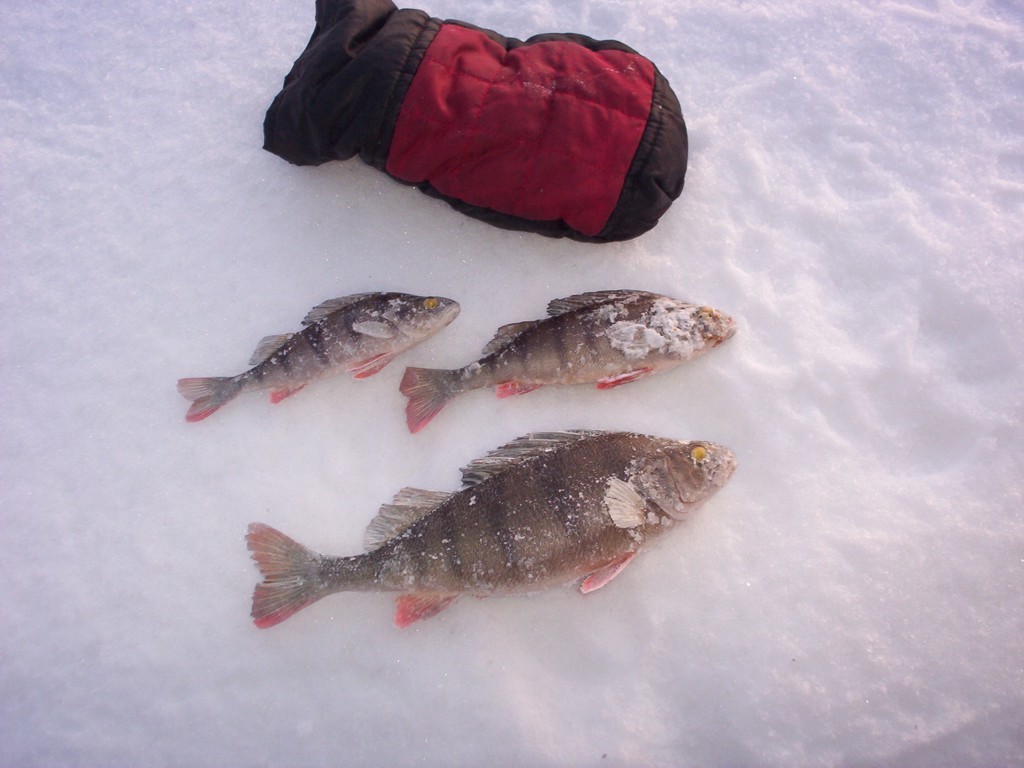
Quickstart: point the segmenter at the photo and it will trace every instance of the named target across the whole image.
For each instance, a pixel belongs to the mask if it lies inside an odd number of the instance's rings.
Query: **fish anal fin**
[[[396,353],[382,353],[358,362],[348,369],[355,379],[365,379],[377,373],[381,370],[396,357]]]
[[[581,584],[580,591],[584,594],[592,592],[606,585],[626,567],[632,560],[636,556],[637,552],[629,552],[615,559],[588,575]]]
[[[418,520],[435,509],[452,495],[448,492],[424,490],[407,486],[398,492],[391,503],[382,505],[377,514],[368,526],[364,535],[364,545],[367,551],[372,551],[401,533]]]
[[[260,340],[248,363],[251,366],[255,366],[267,360],[290,340],[294,334],[290,333],[285,334],[271,335],[267,336]]]
[[[604,502],[605,509],[617,528],[636,528],[645,522],[647,514],[647,502],[631,484],[613,476],[607,481]]]
[[[497,329],[494,336],[485,346],[482,351],[482,356],[487,356],[503,348],[525,331],[544,321],[542,320],[532,320],[503,325]]]
[[[279,388],[271,391],[269,396],[271,404],[276,404],[298,392],[306,386],[303,384],[295,387],[287,388]]]
[[[430,593],[414,593],[400,595],[395,599],[396,607],[394,622],[396,627],[403,629],[418,621],[432,617],[443,610],[456,599],[457,595]]]
[[[612,376],[606,377],[599,380],[596,385],[598,389],[610,389],[636,380],[653,372],[653,367],[643,367]]]
[[[530,384],[514,381],[503,382],[497,385],[495,390],[498,398],[505,398],[525,394],[540,388],[543,384]]]
[[[313,324],[325,318],[331,314],[337,311],[354,304],[359,301],[366,299],[375,295],[374,293],[362,293],[328,300],[318,305],[309,311],[301,324],[305,326]]]

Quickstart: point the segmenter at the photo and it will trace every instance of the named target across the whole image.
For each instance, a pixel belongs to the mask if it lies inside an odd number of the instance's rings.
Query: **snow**
[[[715,332],[722,334],[721,340],[726,340],[727,329],[734,326],[732,318],[725,317],[718,321],[711,310],[676,300],[664,298],[659,298],[634,321],[616,318],[625,316],[625,309],[622,304],[614,304],[600,311],[612,322],[605,333],[612,348],[622,353],[626,358],[639,361],[651,356],[650,362],[654,362],[658,353],[675,360],[686,361],[706,352],[716,345],[706,344],[702,332],[702,328],[715,323]]]
[[[678,92],[690,128],[691,162],[684,194],[653,231],[629,243],[595,246],[491,229],[354,161],[298,169],[261,150],[263,113],[312,29],[312,2],[141,4],[7,0],[0,9],[0,256],[2,260],[0,557],[0,765],[436,765],[986,765],[1024,765],[1023,264],[1020,253],[1024,192],[1024,13],[1018,3],[981,0],[711,2],[707,0],[434,0],[426,10],[520,36],[561,29],[622,40],[654,59]],[[359,552],[367,523],[401,486],[455,490],[460,466],[525,432],[566,428],[625,429],[729,445],[740,464],[729,484],[697,514],[593,595],[558,589],[527,598],[462,599],[438,616],[399,632],[389,595],[336,595],[265,631],[247,617],[257,573],[242,540],[247,523],[260,520],[328,554]],[[471,361],[500,324],[541,317],[549,299],[609,288],[647,289],[715,307],[737,319],[736,337],[697,361],[616,389],[549,388],[501,401],[485,390],[461,396],[419,435],[407,434],[398,386],[404,365],[456,367]],[[365,381],[323,381],[275,406],[248,394],[200,424],[186,424],[177,378],[237,373],[261,336],[293,330],[308,309],[332,297],[375,289],[454,297],[463,311],[449,328]]]

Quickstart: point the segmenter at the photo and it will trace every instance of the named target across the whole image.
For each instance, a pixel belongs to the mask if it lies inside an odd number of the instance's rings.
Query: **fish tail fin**
[[[259,523],[251,523],[246,536],[248,547],[263,576],[263,580],[254,590],[251,615],[257,627],[267,628],[277,624],[327,594],[319,577],[321,556],[269,526]]]
[[[204,378],[187,378],[179,379],[177,385],[178,392],[187,399],[193,401],[186,415],[186,421],[195,422],[205,419],[237,395],[239,390],[234,378],[230,377],[206,377]]]
[[[411,433],[416,433],[428,424],[459,391],[452,385],[456,379],[456,372],[451,370],[408,367],[405,371],[400,386],[400,391],[409,398],[406,408],[407,425]]]

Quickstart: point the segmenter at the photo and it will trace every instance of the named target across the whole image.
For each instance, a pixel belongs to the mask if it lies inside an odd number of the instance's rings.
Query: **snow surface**
[[[651,56],[675,86],[693,142],[686,191],[653,232],[631,242],[600,247],[501,231],[473,221],[355,161],[299,169],[261,150],[263,113],[312,29],[313,2],[147,3],[6,0],[0,7],[0,256],[2,260],[0,534],[0,766],[349,765],[967,766],[1024,764],[1024,446],[1023,431],[1024,9],[997,0],[749,0],[433,0],[427,10],[517,35],[567,29],[622,40]],[[404,485],[452,491],[462,464],[527,431],[587,427],[716,440],[736,450],[740,467],[728,486],[691,521],[592,596],[559,589],[528,598],[466,599],[408,631],[394,629],[389,595],[333,596],[269,631],[256,630],[247,616],[257,573],[242,540],[247,522],[264,521],[327,553],[356,553],[376,508]],[[465,365],[501,324],[540,317],[549,299],[607,288],[643,288],[710,305],[737,318],[738,335],[699,361],[612,391],[555,387],[501,402],[484,390],[459,398],[419,435],[407,434],[398,386],[404,365]],[[261,336],[295,330],[307,310],[329,297],[380,289],[449,295],[463,304],[455,324],[370,379],[324,381],[276,406],[250,394],[200,424],[186,424],[177,377],[238,373]]]

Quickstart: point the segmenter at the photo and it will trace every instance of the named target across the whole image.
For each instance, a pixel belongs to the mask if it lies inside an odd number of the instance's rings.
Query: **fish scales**
[[[287,341],[268,358],[237,378],[243,386],[251,379],[263,386],[286,386],[295,378],[306,379],[315,378],[327,368],[354,361],[356,357],[371,357],[387,350],[389,337],[385,338],[356,332],[352,329],[362,319],[381,316],[381,309],[367,306],[368,301],[364,300],[345,306],[306,326],[300,331],[290,335]],[[400,299],[397,294],[383,294],[373,298],[373,304],[383,305]]]
[[[735,333],[735,322],[718,310],[643,291],[602,291],[551,301],[548,318],[501,326],[478,360],[456,370],[407,368],[399,388],[409,399],[406,410],[408,428],[413,432],[419,431],[454,397],[482,387],[495,387],[499,397],[526,393],[542,386],[594,383],[601,389],[619,386],[646,375],[668,369],[698,357],[730,338]]]
[[[327,301],[310,311],[303,322],[304,327],[295,333],[264,337],[250,361],[251,368],[236,376],[180,379],[178,383],[179,392],[193,402],[186,416],[187,421],[199,421],[209,416],[233,398],[244,392],[269,389],[274,403],[300,390],[309,382],[347,370],[357,378],[365,378],[379,371],[400,353],[422,342],[448,325],[459,313],[458,303],[444,297],[427,297],[392,292],[359,294]]]
[[[471,376],[464,379],[466,390],[495,385],[510,380],[523,380],[530,383],[557,384],[571,384],[591,382],[614,370],[619,356],[604,333],[608,324],[605,313],[593,308],[583,308],[550,318],[524,331],[504,348],[480,360],[478,368],[473,368]],[[620,319],[635,320],[643,310],[643,306],[635,304],[624,305]]]
[[[397,538],[369,555],[381,565],[374,588],[401,590],[453,592],[476,590],[488,592],[534,588],[550,579],[568,577],[581,567],[571,556],[583,549],[599,559],[608,559],[603,549],[607,544],[628,548],[632,540],[629,534],[613,527],[601,507],[606,481],[617,472],[621,474],[638,449],[626,437],[580,446],[575,452],[555,451],[511,465],[508,469],[454,495],[430,515],[418,521]]]
[[[574,313],[553,318],[550,322],[539,323],[525,330],[506,346],[479,361],[479,366],[471,368],[471,374],[463,379],[463,392],[485,386],[493,386],[504,381],[515,380],[527,382],[570,383],[585,370],[586,364],[597,357],[595,346],[596,335],[588,327],[587,318]]]
[[[253,615],[259,626],[271,626],[315,599],[337,591],[387,591],[401,593],[398,625],[433,614],[462,592],[483,595],[529,592],[585,577],[584,592],[605,584],[649,541],[668,531],[676,520],[684,519],[720,488],[732,473],[736,461],[729,450],[706,442],[686,443],[630,433],[580,432],[527,436],[464,468],[464,488],[449,495],[406,489],[380,511],[378,519],[397,526],[366,554],[344,557],[320,557],[266,526],[252,525],[248,543],[266,578],[254,597]],[[402,510],[410,517],[401,521]]]

